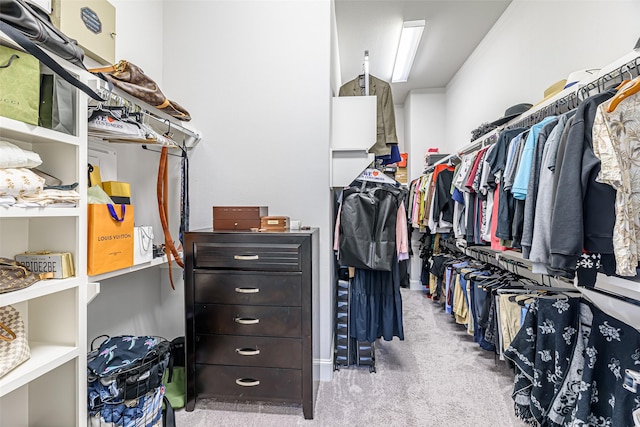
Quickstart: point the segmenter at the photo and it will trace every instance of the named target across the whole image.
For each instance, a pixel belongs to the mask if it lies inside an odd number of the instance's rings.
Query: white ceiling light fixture
[[[404,21],[397,52],[391,81],[394,83],[407,81],[412,67],[413,63],[425,26],[425,20],[416,20],[412,21]]]

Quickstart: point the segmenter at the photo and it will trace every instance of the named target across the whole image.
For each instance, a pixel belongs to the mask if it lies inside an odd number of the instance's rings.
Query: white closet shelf
[[[0,117],[0,137],[30,143],[65,143],[73,145],[79,145],[83,142],[80,137],[63,133],[4,117]]]
[[[153,267],[162,265],[167,263],[167,259],[166,255],[162,257],[155,258],[151,261],[142,263],[135,265],[126,268],[104,273],[97,275],[88,277],[91,282],[100,282],[112,278],[131,273],[137,271],[147,269]]]
[[[86,282],[77,277],[70,277],[72,278],[60,279],[49,279],[41,280],[26,288],[19,290],[0,294],[0,306],[15,304],[36,298],[52,294],[81,286]]]
[[[186,123],[175,118],[169,115],[155,107],[114,87],[111,91],[115,95],[126,100],[132,104],[139,106],[144,110],[151,113],[147,115],[151,122],[150,126],[161,133],[168,130],[170,122],[170,130],[173,135],[173,139],[180,144],[184,141],[185,148],[193,148],[203,137],[195,130],[189,127]],[[104,92],[109,92],[108,83],[103,80],[99,79],[97,80],[98,89]],[[182,135],[182,139],[177,137]]]
[[[590,289],[581,287],[580,290],[584,296],[602,310],[607,313],[624,322],[640,331],[640,320],[637,314],[638,310],[638,306],[597,292],[591,291]],[[598,287],[601,288],[600,283],[597,283]],[[617,293],[620,291],[614,291]]]
[[[37,342],[30,341],[29,343],[31,354],[31,358],[8,373],[0,379],[0,397],[5,395],[64,364],[79,356],[86,357],[83,353],[81,356],[79,347],[71,346],[53,345],[49,343]]]
[[[368,148],[362,147],[339,147],[337,148],[331,148],[332,153],[333,152],[360,152],[369,153]]]
[[[640,283],[633,280],[628,280],[620,277],[610,276],[600,273],[597,274],[596,288],[600,289],[620,295],[639,301],[640,301]]]
[[[519,275],[533,280],[540,281],[547,285],[561,287],[573,286],[572,282],[567,279],[563,279],[558,277],[533,273],[531,270],[532,266],[532,262],[524,258],[521,252],[511,251],[497,251],[496,257],[500,263],[501,267],[509,271],[514,271]],[[513,261],[523,264],[515,267],[508,262]]]
[[[73,208],[38,207],[4,207],[0,206],[0,218],[35,218],[58,217],[79,217],[81,214],[81,209],[77,207]]]

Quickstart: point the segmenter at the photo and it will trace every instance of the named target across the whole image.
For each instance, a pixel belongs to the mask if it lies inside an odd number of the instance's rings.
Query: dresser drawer
[[[194,249],[194,268],[216,268],[263,271],[301,271],[301,256],[299,244],[237,243],[196,242]]]
[[[263,398],[269,400],[277,399],[299,401],[302,397],[302,378],[300,370],[250,367],[244,367],[196,364],[196,394],[203,397],[208,395],[217,397],[258,399]]]
[[[209,303],[259,305],[300,306],[302,291],[302,274],[298,272],[292,273],[278,273],[264,272],[258,273],[225,271],[199,270],[194,273],[194,299],[196,303]]]
[[[247,306],[241,305],[195,304],[195,334],[258,335],[297,338],[301,336],[301,309],[297,307]]]
[[[302,344],[301,339],[248,336],[210,335],[197,335],[196,340],[196,363],[244,366],[252,366],[297,369],[301,369],[302,351]]]

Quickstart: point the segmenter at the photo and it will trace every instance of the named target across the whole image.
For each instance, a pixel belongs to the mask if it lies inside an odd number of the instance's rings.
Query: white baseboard
[[[319,377],[320,381],[330,381],[332,380],[334,368],[333,359],[314,359],[313,364],[319,368]]]

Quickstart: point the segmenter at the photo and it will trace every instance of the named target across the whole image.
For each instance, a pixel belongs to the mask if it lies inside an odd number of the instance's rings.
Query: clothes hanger
[[[119,117],[115,116],[111,110],[104,108],[103,104],[99,102],[96,106],[90,107],[89,106],[89,110],[92,112],[91,113],[88,118],[88,122],[92,120],[98,116],[106,116],[111,118],[114,120],[118,121],[122,120]]]
[[[398,181],[392,178],[387,175],[382,171],[381,166],[382,165],[378,166],[378,162],[382,162],[377,160],[376,160],[357,177],[356,180],[357,181],[363,182],[363,187],[366,182],[370,182],[382,184],[388,184],[392,185],[396,187],[400,187],[401,185]]]
[[[612,113],[621,101],[636,93],[640,90],[640,77],[637,77],[633,80],[627,85],[612,97],[607,107],[607,112]]]
[[[99,116],[104,116],[110,118],[115,121],[120,122],[129,123],[134,125],[141,129],[144,129],[139,119],[135,121],[136,113],[129,113],[128,108],[124,106],[106,106],[99,102],[96,106],[92,106],[88,108],[91,112],[87,120],[90,121]],[[134,121],[129,117],[134,116]],[[122,114],[114,114],[119,111]]]
[[[621,80],[619,84],[617,85],[615,89],[619,90],[630,81],[633,77],[630,71],[625,64],[619,69],[620,80]],[[629,74],[630,79],[625,79],[624,77],[625,69]]]

